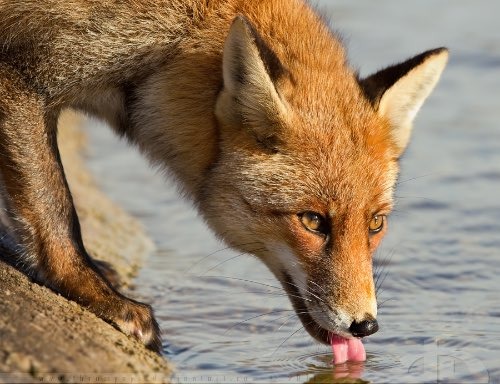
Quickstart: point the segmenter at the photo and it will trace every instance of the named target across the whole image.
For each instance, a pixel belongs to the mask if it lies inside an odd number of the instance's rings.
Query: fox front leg
[[[100,317],[114,324],[124,333],[134,335],[152,349],[158,351],[160,347],[159,330],[150,306],[129,299],[114,290],[92,262],[83,245],[79,223],[62,167],[57,146],[57,113],[47,112],[43,98],[31,89],[16,72],[0,64],[0,178],[4,183],[4,197],[16,225],[16,231],[41,280],[56,291],[86,307]]]

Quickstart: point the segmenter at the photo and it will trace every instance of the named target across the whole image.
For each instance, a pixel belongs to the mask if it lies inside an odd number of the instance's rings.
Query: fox
[[[79,223],[58,150],[57,124],[61,111],[70,108],[101,119],[136,147],[154,164],[175,179],[183,196],[192,202],[213,233],[235,250],[256,255],[279,281],[306,330],[317,341],[332,345],[337,362],[366,358],[361,339],[379,330],[372,258],[387,230],[399,168],[399,161],[409,142],[414,118],[440,78],[449,57],[447,48],[432,49],[363,78],[349,65],[343,41],[321,14],[303,0],[49,0],[1,0],[0,7],[0,163],[1,194],[24,257],[34,272],[35,279],[83,306],[128,335],[136,338],[152,350],[161,351],[160,331],[151,306],[122,295],[112,282],[113,269],[91,258],[83,243]]]

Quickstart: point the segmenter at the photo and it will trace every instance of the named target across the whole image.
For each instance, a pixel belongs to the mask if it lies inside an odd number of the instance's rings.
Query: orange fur
[[[438,80],[448,57],[445,49],[432,50],[361,80],[347,64],[344,46],[309,6],[300,0],[178,0],[142,1],[52,0],[48,2],[7,0],[0,4],[0,135],[4,150],[0,156],[0,175],[6,184],[5,194],[25,238],[26,252],[35,254],[48,284],[80,302],[129,333],[158,349],[156,326],[149,309],[116,293],[90,260],[84,249],[76,215],[59,161],[55,137],[57,117],[61,109],[71,106],[104,119],[117,131],[139,147],[152,162],[169,171],[177,179],[184,194],[194,202],[212,229],[231,246],[257,255],[280,280],[309,333],[325,343],[332,333],[351,338],[350,325],[375,319],[377,310],[372,273],[372,256],[386,230],[370,234],[369,225],[374,215],[387,216],[393,205],[392,194],[398,172],[398,159],[408,143],[413,117]],[[308,211],[321,220],[321,231],[308,229],[302,219]],[[79,284],[78,275],[87,277],[86,284]],[[23,166],[34,158],[38,164]],[[17,100],[8,95],[20,93]],[[27,147],[18,148],[23,139]],[[39,140],[43,145],[28,145]]]

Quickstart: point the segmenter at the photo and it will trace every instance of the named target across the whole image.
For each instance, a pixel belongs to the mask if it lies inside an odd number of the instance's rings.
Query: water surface
[[[104,189],[127,209],[142,220],[158,245],[158,251],[148,262],[138,280],[138,292],[152,302],[161,325],[165,341],[164,352],[177,366],[176,380],[183,382],[327,382],[346,375],[372,382],[481,382],[500,383],[500,301],[498,292],[500,268],[500,29],[498,22],[500,3],[492,0],[472,1],[427,0],[416,2],[357,0],[319,1],[320,6],[348,43],[351,62],[365,74],[430,48],[446,45],[451,51],[451,60],[439,85],[417,118],[411,145],[402,162],[402,173],[397,195],[397,206],[391,220],[389,233],[376,257],[376,264],[384,281],[379,296],[380,331],[366,340],[367,362],[333,367],[329,347],[315,344],[305,332],[275,280],[260,262],[250,256],[234,253],[216,240],[189,206],[178,198],[174,187],[148,168],[136,152],[122,144],[98,123],[89,126],[92,142],[91,165]]]

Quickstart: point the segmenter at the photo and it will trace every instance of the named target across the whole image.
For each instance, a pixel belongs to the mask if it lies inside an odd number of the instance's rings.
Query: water
[[[358,377],[371,382],[500,382],[500,300],[498,292],[500,268],[500,52],[499,3],[493,0],[471,1],[428,0],[416,2],[357,0],[319,1],[319,3],[348,42],[351,61],[365,74],[430,48],[444,45],[451,49],[451,60],[439,85],[417,118],[411,145],[402,162],[402,174],[397,196],[397,208],[391,219],[391,229],[376,257],[376,265],[385,265],[381,273],[385,277],[379,297],[381,330],[366,340],[367,362],[333,367],[329,347],[315,344],[304,331],[273,277],[256,259],[227,250],[216,240],[189,206],[178,198],[175,189],[147,167],[137,154],[95,123],[90,127],[92,146],[91,165],[104,189],[144,223],[158,245],[158,252],[147,262],[138,279],[138,292],[153,303],[164,334],[164,354],[178,366],[176,380],[183,382],[330,382],[342,376]]]

